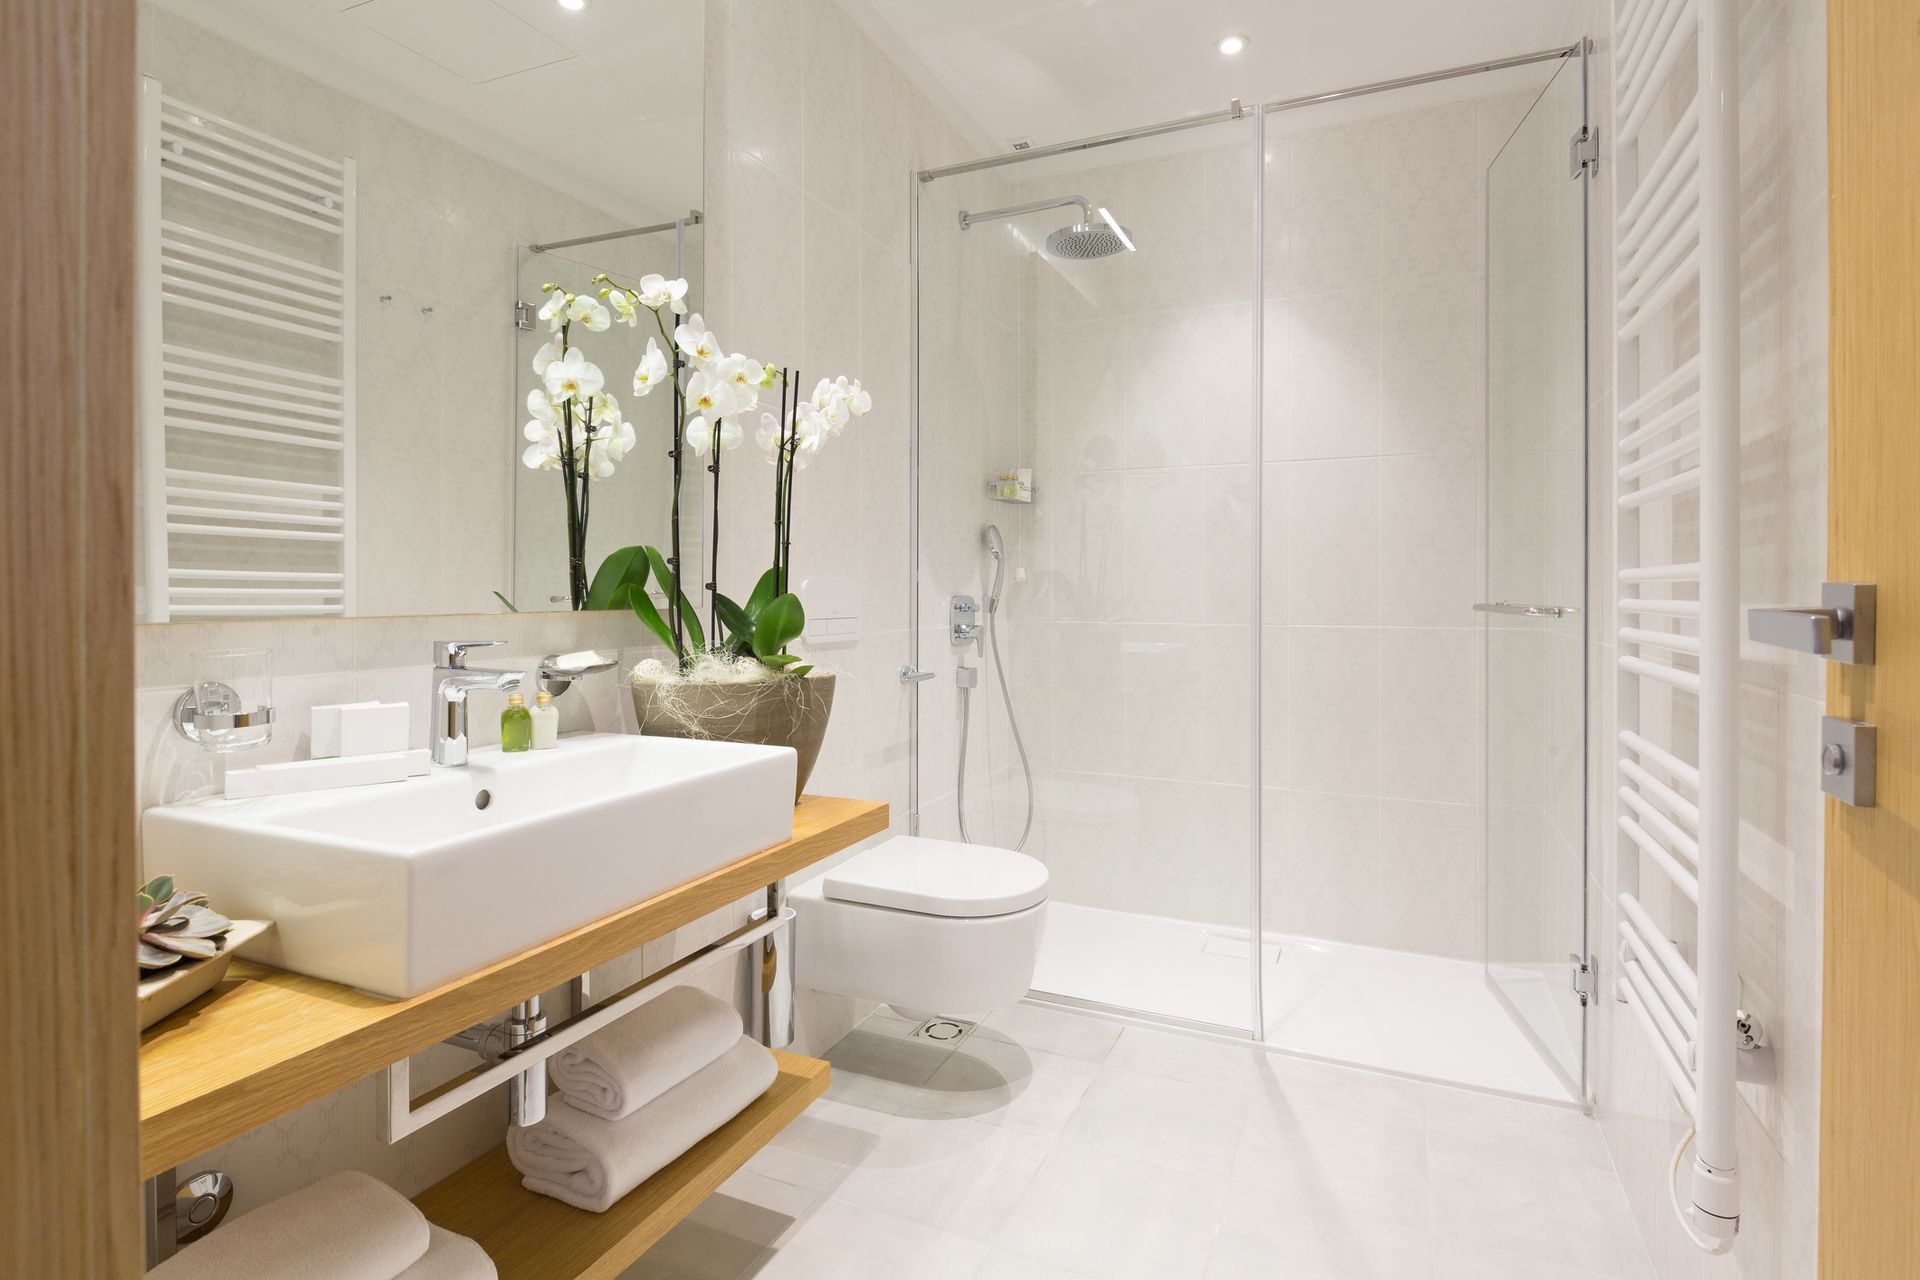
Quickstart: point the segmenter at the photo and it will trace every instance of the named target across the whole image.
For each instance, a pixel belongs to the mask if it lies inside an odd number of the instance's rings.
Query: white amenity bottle
[[[559,728],[559,717],[557,708],[553,706],[552,692],[540,691],[536,698],[536,704],[530,711],[532,722],[532,748],[536,751],[556,747]]]

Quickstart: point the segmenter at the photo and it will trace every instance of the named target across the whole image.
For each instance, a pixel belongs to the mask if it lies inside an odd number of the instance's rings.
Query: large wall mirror
[[[542,285],[591,295],[598,275],[632,283],[649,274],[688,279],[695,310],[701,291],[703,3],[694,0],[154,0],[142,6],[138,581],[144,622],[569,609],[569,528],[562,474],[527,465],[529,404],[535,353],[549,339]],[[590,470],[585,559],[591,568],[618,546],[662,542],[667,522],[671,397],[628,394],[653,324],[643,309],[640,327],[575,328],[575,344],[602,370],[633,444]]]

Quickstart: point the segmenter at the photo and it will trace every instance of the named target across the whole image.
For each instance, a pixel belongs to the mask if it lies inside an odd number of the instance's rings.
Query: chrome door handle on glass
[[[1577,607],[1553,605],[1525,605],[1502,601],[1474,603],[1471,608],[1476,612],[1533,617],[1561,618],[1575,616],[1580,612]]]

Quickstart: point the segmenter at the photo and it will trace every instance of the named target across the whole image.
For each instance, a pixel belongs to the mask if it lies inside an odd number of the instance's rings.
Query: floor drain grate
[[[959,1044],[975,1031],[977,1024],[955,1019],[935,1017],[921,1022],[909,1034],[909,1038],[917,1038],[951,1046]]]

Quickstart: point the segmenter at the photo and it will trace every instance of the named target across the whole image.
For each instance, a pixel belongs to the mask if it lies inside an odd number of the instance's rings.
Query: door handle
[[[1548,605],[1525,605],[1502,601],[1474,603],[1471,608],[1476,612],[1534,617],[1559,618],[1578,615],[1580,609],[1570,606]]]
[[[899,670],[899,677],[903,683],[914,684],[922,683],[934,679],[937,673],[918,669],[909,664],[902,666]]]
[[[1874,662],[1875,586],[1869,583],[1827,583],[1822,586],[1822,604],[1818,607],[1780,606],[1755,607],[1748,610],[1748,636],[1752,641],[1801,652],[1823,655],[1852,665],[1870,665]]]

